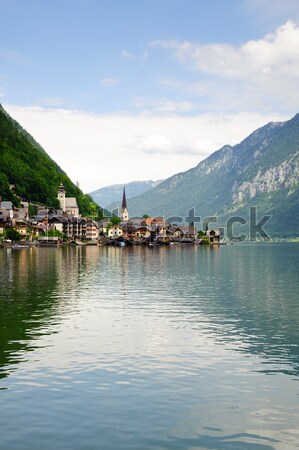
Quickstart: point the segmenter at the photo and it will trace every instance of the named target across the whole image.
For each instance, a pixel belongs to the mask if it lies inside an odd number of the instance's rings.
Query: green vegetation
[[[16,229],[12,228],[8,228],[6,229],[5,230],[5,235],[6,239],[8,239],[12,241],[19,241],[21,239],[21,235]]]
[[[117,216],[112,216],[110,219],[109,223],[107,224],[107,228],[111,228],[113,226],[118,225],[121,221],[121,219]]]
[[[59,203],[57,197],[57,191],[61,182],[64,185],[67,197],[76,197],[79,208],[82,215],[93,215],[102,218],[101,209],[95,204],[90,196],[85,194],[74,184],[60,167],[53,161],[36,141],[15,121],[8,115],[0,104],[0,195],[3,199],[12,201],[15,206],[19,206],[19,197],[26,199],[28,201],[43,204],[47,206],[59,207]],[[10,184],[15,186],[14,193],[10,188]]]
[[[179,173],[162,182],[154,188],[137,197],[128,199],[128,208],[131,216],[137,216],[146,212],[152,216],[163,215],[165,219],[175,216],[186,218],[189,209],[195,208],[195,214],[202,219],[209,216],[217,216],[219,225],[225,225],[227,219],[235,215],[244,217],[248,221],[249,206],[256,206],[258,219],[265,215],[272,215],[271,219],[264,228],[272,237],[294,237],[299,236],[298,220],[299,214],[299,113],[289,121],[282,123],[270,123],[257,130],[239,144],[233,147],[228,145],[215,152],[195,167],[185,172]]]
[[[47,231],[42,233],[41,236],[52,237],[59,237],[63,238],[64,237],[63,233],[58,230],[49,230]]]

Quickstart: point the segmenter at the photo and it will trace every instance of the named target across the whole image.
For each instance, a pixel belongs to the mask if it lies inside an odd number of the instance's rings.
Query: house
[[[142,227],[138,227],[135,231],[135,236],[139,238],[149,238],[151,234],[151,233],[148,227],[144,226],[140,226]]]
[[[51,208],[53,207],[39,207],[37,210],[37,215],[42,217],[56,215],[62,215],[62,210]]]
[[[197,231],[194,224],[190,224],[192,225],[182,225],[179,227],[182,232],[184,236],[184,237],[191,238],[195,238],[197,235]]]
[[[28,224],[23,220],[17,220],[15,226],[15,227],[19,233],[20,233],[22,237],[28,237],[30,234]]]
[[[65,233],[68,237],[76,239],[86,239],[86,219],[76,217],[72,217],[67,219],[67,228],[65,229]]]
[[[170,225],[168,229],[167,230],[167,236],[171,238],[178,239],[183,238],[184,236],[184,231],[178,226],[176,226]]]
[[[206,232],[206,236],[208,237],[210,244],[219,244],[220,242],[220,234],[219,230],[215,230],[211,229],[213,230],[207,230]]]
[[[88,220],[86,224],[86,239],[89,240],[94,240],[98,239],[99,235],[99,230],[97,225],[96,222],[92,221],[93,220]]]
[[[49,229],[54,230],[56,230],[62,233],[64,233],[65,229],[67,225],[68,221],[65,217],[61,216],[53,216],[48,218],[48,223]]]
[[[27,210],[24,208],[15,208],[14,210],[14,214],[13,219],[14,221],[23,220],[27,220],[28,218],[28,210]]]
[[[1,201],[0,206],[0,222],[4,223],[10,221],[12,221],[14,214],[14,207],[11,201]]]
[[[109,222],[110,223],[108,219],[104,219],[98,222],[97,223],[99,235],[103,235],[107,234],[108,226]]]
[[[123,235],[123,231],[121,227],[118,225],[114,225],[108,229],[108,237],[113,238],[118,237]]]

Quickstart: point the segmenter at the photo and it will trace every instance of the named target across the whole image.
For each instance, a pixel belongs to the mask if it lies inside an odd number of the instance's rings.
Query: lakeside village
[[[150,218],[146,215],[141,218],[135,218],[129,219],[129,215],[126,198],[125,188],[124,187],[120,216],[107,217],[99,222],[87,217],[81,217],[76,198],[66,197],[66,192],[64,186],[60,185],[57,196],[60,204],[60,209],[48,208],[41,206],[35,206],[36,214],[29,217],[30,203],[20,200],[21,208],[16,208],[11,202],[0,199],[0,247],[22,247],[37,246],[58,247],[62,245],[116,245],[120,246],[131,245],[144,245],[148,246],[177,244],[206,245],[220,245],[220,235],[218,230],[197,231],[195,225],[177,225],[167,222],[161,217]]]

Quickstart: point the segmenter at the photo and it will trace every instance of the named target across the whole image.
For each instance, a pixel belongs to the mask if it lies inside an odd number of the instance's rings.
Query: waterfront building
[[[59,186],[58,193],[58,199],[60,203],[60,206],[64,213],[71,215],[75,217],[79,217],[79,209],[76,198],[74,197],[66,197],[66,192],[64,187],[62,184]]]

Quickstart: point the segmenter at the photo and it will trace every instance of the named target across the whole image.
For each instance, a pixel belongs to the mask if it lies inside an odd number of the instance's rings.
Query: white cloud
[[[112,88],[118,86],[120,84],[120,80],[116,78],[111,78],[107,77],[109,78],[104,78],[100,80],[100,83],[103,87],[108,88]]]
[[[164,156],[173,157],[177,155],[193,156],[202,158],[209,155],[212,151],[216,149],[216,145],[214,141],[206,138],[189,138],[184,136],[183,139],[179,140],[169,139],[162,135],[152,134],[147,135],[134,135],[130,142],[124,144],[124,149],[136,152],[136,154],[141,154],[141,153]]]
[[[52,107],[56,107],[64,105],[67,103],[67,99],[63,97],[55,97],[51,98],[44,98],[42,101],[43,104]]]
[[[195,109],[195,105],[189,101],[176,101],[165,98],[159,99],[158,100],[148,99],[140,97],[136,97],[134,100],[134,106],[141,110],[143,114],[156,114],[183,113],[192,111]]]
[[[189,42],[165,41],[155,41],[150,45],[173,51],[176,60],[201,74],[201,79],[197,82],[187,85],[185,82],[181,88],[196,95],[208,97],[209,106],[225,109],[255,109],[259,108],[270,111],[280,105],[279,110],[298,108],[299,98],[299,91],[297,87],[299,82],[299,29],[294,22],[289,20],[283,25],[277,28],[275,32],[267,35],[260,39],[248,41],[238,47],[222,43],[208,44],[198,44]]]
[[[134,60],[135,59],[135,55],[128,51],[124,49],[121,53],[122,57],[130,61]]]
[[[278,71],[288,75],[298,77],[299,73],[299,29],[293,21],[288,21],[273,33],[269,34],[258,40],[251,40],[238,47],[222,43],[210,44],[194,44],[187,41],[183,42],[171,41],[154,41],[151,45],[173,50],[178,61],[182,63],[186,63],[192,66],[196,70],[209,74],[225,77],[248,78],[248,76],[264,74],[268,76],[271,73]]]
[[[148,49],[145,49],[141,54],[137,54],[129,52],[128,50],[124,49],[123,51],[122,49],[121,55],[123,58],[129,61],[134,61],[140,64],[141,64],[145,63],[148,59],[149,55]]]
[[[220,114],[203,114],[195,116],[158,115],[154,116],[119,114],[90,114],[79,111],[59,109],[47,109],[39,107],[23,107],[12,105],[4,105],[8,112],[44,147],[47,152],[68,174],[74,181],[78,180],[83,190],[88,192],[106,185],[146,179],[162,179],[194,166],[211,152],[226,144],[235,144],[257,128],[272,120],[283,120],[289,117],[275,114],[265,115],[254,113]]]

